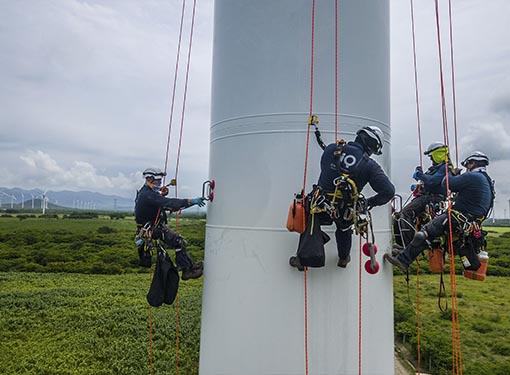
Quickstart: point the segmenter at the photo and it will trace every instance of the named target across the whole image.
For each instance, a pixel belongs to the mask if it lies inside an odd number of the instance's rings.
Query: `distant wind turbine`
[[[15,196],[13,195],[8,194],[2,191],[0,191],[0,194],[1,192],[2,196],[5,196],[11,199],[11,209],[13,208],[14,200],[17,200]],[[0,197],[0,206],[2,205],[2,201]]]
[[[42,214],[44,215],[47,208],[47,198],[46,196],[47,190],[46,190],[42,193],[41,198],[41,202]]]

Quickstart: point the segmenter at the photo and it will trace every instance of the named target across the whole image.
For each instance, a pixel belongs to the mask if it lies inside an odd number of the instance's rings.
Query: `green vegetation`
[[[136,226],[132,217],[122,218],[106,216],[97,218],[96,214],[70,220],[68,215],[64,215],[63,219],[59,220],[45,218],[23,217],[23,219],[15,217],[6,217],[0,218],[0,271],[59,272],[93,274],[120,274],[128,272],[147,272],[138,266],[138,257],[133,241]],[[195,261],[203,260],[205,229],[205,219],[179,218],[178,223],[179,233],[188,241],[188,252]],[[170,226],[175,228],[175,219],[171,219]]]
[[[510,375],[510,345],[508,338],[510,331],[510,302],[508,298],[508,277],[489,277],[483,282],[468,279],[457,275],[456,280],[458,300],[464,375]],[[451,294],[449,280],[449,275],[445,275],[447,297],[442,298],[442,306],[448,305],[448,309],[443,313],[438,306],[439,275],[419,275],[419,304],[421,328],[421,371],[438,375],[451,374],[452,359],[451,316]],[[409,296],[404,276],[394,276],[394,308],[395,338],[397,342],[405,343],[417,360],[417,328],[416,276],[412,276],[409,288]]]
[[[0,273],[0,374],[71,375],[149,374],[149,307],[145,298],[149,283],[149,274],[100,275],[21,273]],[[201,299],[201,280],[191,280],[181,283],[179,293],[179,374],[198,374]],[[174,306],[153,307],[153,365],[155,374],[175,374],[175,315]]]
[[[149,285],[148,270],[137,266],[138,256],[133,241],[135,224],[132,217],[116,217],[101,215],[97,218],[49,218],[9,216],[0,218],[0,350],[0,374],[141,374],[149,372],[149,309],[145,298]],[[457,290],[459,302],[464,375],[510,375],[510,345],[507,338],[510,333],[510,304],[507,291],[510,271],[510,228],[488,228],[490,262],[487,281],[479,282],[457,275]],[[420,275],[421,341],[421,371],[440,375],[451,374],[451,309],[441,313],[437,305],[439,275]],[[202,280],[181,282],[179,294],[179,374],[198,374],[201,298]],[[153,310],[154,374],[175,374],[175,306],[165,306]],[[416,323],[415,276],[411,276],[410,302],[404,276],[395,275],[395,340],[408,349],[416,359],[417,344]],[[187,239],[190,252],[195,260],[203,259],[205,219],[179,218],[178,231]],[[449,297],[449,278],[446,274],[446,289]],[[451,307],[451,299],[443,298]],[[176,227],[174,218],[169,226]],[[422,260],[422,271],[427,267]]]

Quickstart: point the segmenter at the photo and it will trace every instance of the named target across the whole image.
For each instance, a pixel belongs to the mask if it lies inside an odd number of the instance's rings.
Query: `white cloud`
[[[134,173],[127,176],[121,173],[114,176],[107,176],[99,173],[93,165],[85,161],[75,161],[67,168],[61,165],[48,154],[40,150],[36,151],[30,150],[19,157],[23,164],[19,166],[15,178],[18,182],[22,182],[24,187],[31,188],[40,188],[56,190],[89,190],[124,196],[131,196],[135,190],[140,184],[140,173]]]
[[[460,157],[463,158],[472,151],[479,150],[487,154],[492,162],[499,160],[510,161],[510,135],[501,122],[493,122],[491,123],[482,123],[473,125],[466,129],[465,134],[460,140],[459,145],[460,149],[464,151]]]
[[[0,1],[0,145],[0,186],[17,186],[22,181],[35,187],[57,189],[84,189],[132,196],[142,182],[139,173],[148,166],[164,166],[167,133],[181,5],[181,1],[109,1],[49,0],[44,2],[28,1]],[[510,1],[504,0],[485,2],[465,0],[453,6],[459,148],[460,158],[473,149],[485,150],[496,163],[490,167],[508,169],[510,117],[508,88],[510,84],[510,44],[506,41],[509,34]],[[202,181],[208,178],[208,170],[213,1],[200,2],[197,9],[180,169],[180,195],[200,194]],[[407,192],[413,169],[419,162],[414,95],[414,82],[409,2],[391,2],[392,112],[392,175],[398,190]],[[431,2],[415,2],[417,48],[423,147],[436,140],[442,140],[442,128],[434,8]],[[180,74],[173,126],[173,137],[177,137],[180,124],[183,79],[188,42],[185,36],[181,48]],[[510,176],[497,170],[498,190],[510,185]],[[446,86],[450,86],[449,53],[445,42],[444,50]],[[174,171],[177,145],[172,138],[168,171]],[[449,124],[453,124],[451,95],[448,91],[447,98]],[[442,16],[443,41],[447,40],[447,24]],[[190,32],[188,22],[183,32]]]

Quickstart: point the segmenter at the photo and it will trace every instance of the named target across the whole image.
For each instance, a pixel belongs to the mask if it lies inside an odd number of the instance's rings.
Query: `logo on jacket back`
[[[336,167],[339,173],[352,175],[357,172],[364,158],[365,152],[361,149],[357,147],[347,144],[340,149],[335,151]]]

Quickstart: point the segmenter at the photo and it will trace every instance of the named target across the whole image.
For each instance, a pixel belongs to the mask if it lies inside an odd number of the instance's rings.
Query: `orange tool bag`
[[[299,194],[296,194],[294,199],[289,208],[286,227],[289,231],[293,232],[304,233],[306,226],[306,210],[304,206],[303,197],[304,193],[303,192]]]

